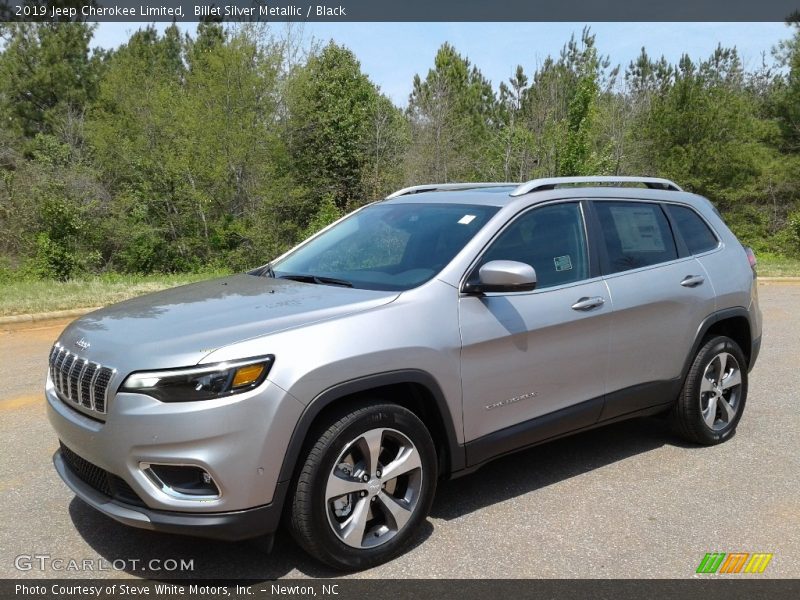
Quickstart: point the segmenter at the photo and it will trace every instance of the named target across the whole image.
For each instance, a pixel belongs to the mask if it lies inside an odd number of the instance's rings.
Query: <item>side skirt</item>
[[[451,474],[453,478],[467,474],[479,468],[491,460],[547,442],[613,423],[633,418],[657,414],[669,408],[676,399],[682,383],[680,379],[654,382],[634,386],[511,426],[465,443],[467,467]]]

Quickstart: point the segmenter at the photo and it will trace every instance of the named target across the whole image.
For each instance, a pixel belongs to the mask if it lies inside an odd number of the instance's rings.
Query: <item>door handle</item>
[[[574,310],[578,310],[583,311],[592,309],[603,305],[605,301],[603,297],[582,297],[570,307]]]
[[[702,284],[704,281],[704,276],[696,276],[688,275],[681,281],[681,285],[685,287],[695,287]]]

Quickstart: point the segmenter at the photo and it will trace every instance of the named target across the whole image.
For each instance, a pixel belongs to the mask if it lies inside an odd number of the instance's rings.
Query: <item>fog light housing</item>
[[[184,500],[206,501],[219,499],[221,495],[219,488],[211,475],[204,469],[196,465],[176,464],[155,464],[142,462],[139,467],[156,486],[162,492],[174,498]]]

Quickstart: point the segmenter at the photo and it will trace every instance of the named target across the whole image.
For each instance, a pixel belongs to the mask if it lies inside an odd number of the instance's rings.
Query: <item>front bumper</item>
[[[84,482],[70,469],[59,450],[53,456],[54,466],[60,477],[75,494],[90,506],[109,517],[128,526],[160,532],[186,535],[230,541],[234,541],[273,534],[280,523],[282,508],[289,482],[279,483],[275,489],[272,502],[266,505],[244,510],[218,513],[191,513],[154,510],[117,501],[99,492]]]
[[[98,470],[103,471],[126,489],[122,499],[102,486],[75,484],[76,473],[59,469],[59,473],[68,485],[90,504],[117,519],[122,516],[132,525],[162,522],[164,514],[179,513],[190,519],[195,515],[208,514],[220,522],[219,515],[239,513],[278,502],[280,471],[291,434],[304,406],[269,380],[255,390],[221,400],[178,403],[163,403],[142,394],[122,393],[112,398],[104,422],[89,418],[60,399],[48,377],[46,392],[48,418],[63,446]],[[211,475],[220,493],[216,498],[197,498],[177,497],[154,482],[145,469],[146,464],[193,466],[201,468]],[[84,477],[77,479],[80,484],[98,483]],[[93,493],[77,492],[87,486]],[[61,459],[68,469],[70,463]],[[140,515],[155,515],[145,519]]]

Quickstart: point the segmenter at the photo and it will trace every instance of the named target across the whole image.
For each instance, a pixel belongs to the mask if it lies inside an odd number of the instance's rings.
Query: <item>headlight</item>
[[[264,381],[274,361],[274,355],[180,369],[137,372],[129,375],[123,383],[119,391],[146,394],[164,402],[181,402],[205,400],[224,397],[253,389]]]

